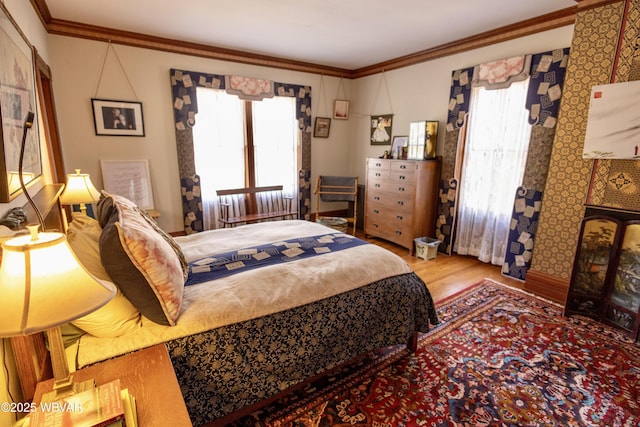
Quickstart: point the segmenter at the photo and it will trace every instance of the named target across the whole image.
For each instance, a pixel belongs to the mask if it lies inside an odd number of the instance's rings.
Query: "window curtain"
[[[529,90],[526,103],[526,107],[529,112],[529,123],[533,125],[522,186],[515,195],[507,251],[502,270],[504,274],[523,281],[532,256],[537,225],[537,221],[547,174],[555,130],[555,123],[561,99],[561,92],[570,48],[564,48],[532,55]],[[459,178],[456,174],[456,164],[461,164],[464,147],[465,118],[468,111],[474,67],[453,71],[443,152],[443,164],[440,185],[436,237],[442,241],[438,251],[451,255],[457,225],[458,191]]]
[[[475,87],[472,92],[470,111],[470,125],[465,146],[460,188],[458,215],[458,227],[454,245],[454,249],[458,254],[475,256],[482,261],[502,266],[506,247],[512,206],[516,188],[521,184],[525,164],[531,129],[524,106],[529,81],[512,82],[510,86],[497,89]],[[500,110],[505,114],[497,114]]]
[[[299,218],[310,219],[311,173],[311,87],[270,81],[272,87],[266,91],[262,90],[269,85],[263,80],[240,78],[228,79],[229,76],[174,69],[170,69],[170,78],[178,158],[179,174],[181,182],[185,232],[189,234],[204,230],[200,184],[195,164],[193,145],[193,127],[198,109],[196,87],[205,87],[246,93],[250,96],[278,96],[294,97],[296,101],[296,116],[300,132],[301,154],[301,167],[298,173],[299,186],[298,205]],[[268,95],[259,95],[257,91],[264,92]],[[227,89],[227,81],[232,82]]]

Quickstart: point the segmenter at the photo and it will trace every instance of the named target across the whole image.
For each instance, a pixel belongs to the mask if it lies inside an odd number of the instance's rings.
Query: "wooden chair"
[[[315,220],[321,219],[318,212],[320,199],[325,202],[344,201],[349,202],[350,206],[349,211],[353,211],[353,216],[342,217],[348,222],[353,224],[353,229],[352,234],[355,235],[357,218],[357,205],[358,177],[332,176],[321,176],[317,178],[315,191],[316,199],[316,207]]]

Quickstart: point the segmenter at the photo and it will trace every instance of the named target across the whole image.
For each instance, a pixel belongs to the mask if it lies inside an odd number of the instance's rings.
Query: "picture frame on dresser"
[[[0,203],[7,203],[14,199],[22,192],[18,178],[21,147],[26,117],[30,111],[35,114],[31,127],[26,134],[23,164],[23,179],[26,185],[36,181],[42,174],[42,170],[35,89],[34,58],[32,47],[25,36],[4,5],[0,2],[0,107],[2,127],[0,142],[2,153],[0,160]]]
[[[402,148],[407,147],[408,143],[408,136],[394,136],[391,148],[391,154],[392,158],[397,159],[402,159],[402,152],[403,152]]]

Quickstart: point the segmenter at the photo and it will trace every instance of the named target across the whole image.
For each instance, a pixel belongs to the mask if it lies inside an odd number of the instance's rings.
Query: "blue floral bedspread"
[[[288,262],[334,252],[366,244],[363,240],[341,233],[326,234],[290,239],[226,252],[209,256],[195,260],[189,263],[189,276],[184,286],[197,284],[217,279],[241,272],[279,263]]]
[[[378,281],[360,288],[316,302],[252,320],[238,323],[167,342],[167,346],[193,425],[200,426],[271,396],[368,351],[396,344],[407,344],[415,331],[426,332],[438,322],[435,306],[424,282],[413,272]]]

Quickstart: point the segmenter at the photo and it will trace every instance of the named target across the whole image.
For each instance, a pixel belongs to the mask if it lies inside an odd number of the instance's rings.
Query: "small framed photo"
[[[349,118],[349,113],[350,101],[346,100],[335,100],[334,105],[334,110],[333,119],[346,120]]]
[[[393,114],[386,114],[384,115],[379,115],[371,116],[370,127],[370,137],[371,145],[386,145],[391,144],[392,127],[393,119]]]
[[[96,99],[92,98],[92,103],[95,129],[96,135],[123,136],[144,136],[144,127],[143,120],[142,103],[136,102]]]
[[[316,117],[315,119],[314,132],[313,136],[320,138],[328,138],[330,130],[331,119],[324,117]]]
[[[392,145],[391,150],[391,154],[392,158],[396,159],[400,159],[404,157],[402,157],[403,147],[407,147],[409,138],[408,136],[394,136]]]

